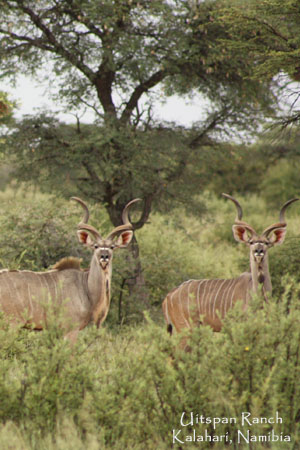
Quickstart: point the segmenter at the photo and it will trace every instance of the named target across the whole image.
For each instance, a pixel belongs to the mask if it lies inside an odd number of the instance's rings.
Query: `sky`
[[[10,99],[17,101],[19,107],[14,116],[19,118],[27,114],[34,114],[38,108],[51,108],[52,112],[59,109],[53,103],[47,95],[46,88],[33,82],[29,77],[21,76],[15,88],[4,82],[0,82],[0,89],[8,93]],[[200,96],[193,99],[187,98],[180,98],[177,96],[173,96],[163,103],[158,103],[154,109],[155,118],[165,121],[169,121],[176,122],[178,125],[189,126],[194,122],[202,120],[204,115],[203,101]],[[74,116],[71,114],[66,114],[58,113],[59,119],[68,122],[74,122]],[[91,121],[91,116],[87,114],[80,119],[83,121]]]

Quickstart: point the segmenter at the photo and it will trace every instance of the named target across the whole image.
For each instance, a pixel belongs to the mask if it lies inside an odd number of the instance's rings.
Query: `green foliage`
[[[279,98],[287,102],[292,107],[283,111],[281,116],[283,124],[295,123],[299,124],[299,109],[297,103],[299,92],[299,87],[298,83],[300,79],[299,60],[300,41],[298,32],[300,21],[299,5],[297,0],[290,0],[283,3],[279,0],[258,1],[254,0],[235,0],[229,3],[225,1],[219,11],[219,18],[224,27],[228,29],[231,39],[223,39],[221,43],[234,58],[251,61],[253,65],[253,72],[250,78],[255,78],[260,83],[267,80],[272,80],[279,89],[277,93]],[[242,64],[239,69],[243,71]]]
[[[93,382],[93,375],[86,370],[85,360],[74,361],[69,343],[63,340],[62,331],[56,327],[58,317],[52,317],[52,325],[49,321],[49,328],[41,333],[20,332],[18,337],[15,330],[6,330],[2,333],[1,350],[1,395],[0,422],[12,421],[21,426],[23,430],[29,434],[32,445],[36,446],[37,440],[47,432],[55,430],[56,421],[60,411],[70,412],[75,411],[82,405],[86,391],[91,389]],[[13,344],[17,347],[13,351],[13,356],[7,354],[7,348]],[[11,340],[14,335],[15,342]],[[0,326],[3,326],[3,319]]]
[[[98,330],[91,328],[81,332],[80,340],[72,349],[51,326],[48,331],[38,334],[7,329],[1,334],[0,419],[3,425],[0,431],[1,442],[6,442],[13,433],[14,449],[67,448],[71,439],[74,449],[82,449],[84,444],[96,448],[115,449],[130,448],[169,449],[172,445],[173,430],[183,430],[177,436],[181,440],[195,429],[197,436],[207,432],[212,435],[228,434],[236,443],[238,430],[245,434],[249,426],[241,424],[242,411],[251,413],[251,417],[274,417],[277,410],[284,424],[257,423],[251,427],[251,435],[267,435],[273,429],[275,434],[291,435],[292,443],[273,442],[271,449],[294,448],[300,433],[298,417],[300,400],[299,375],[300,329],[299,286],[291,278],[283,283],[284,295],[262,307],[260,298],[255,299],[245,314],[239,305],[227,315],[222,333],[214,334],[208,326],[195,329],[189,337],[190,353],[184,353],[179,347],[180,336],[169,337],[164,328],[149,321],[141,327],[123,328],[115,335],[106,329]],[[201,423],[184,427],[179,423],[184,411],[186,424],[191,413],[213,418],[236,418],[236,423],[219,423],[214,431],[212,424]],[[13,357],[2,351],[14,342],[21,351],[15,351]],[[201,442],[201,448],[224,449],[224,443],[216,443],[212,448],[210,442]],[[249,448],[242,439],[239,449]],[[189,443],[189,448],[196,448],[197,443]],[[261,448],[257,442],[253,448]],[[179,448],[179,442],[173,446]]]
[[[189,141],[182,130],[163,128],[149,131],[106,124],[106,126],[86,124],[76,127],[68,124],[64,124],[53,118],[42,115],[34,118],[28,117],[19,123],[10,134],[2,148],[3,154],[11,161],[14,168],[11,178],[29,183],[44,191],[59,193],[66,197],[76,194],[86,196],[90,201],[102,201],[106,206],[113,222],[118,222],[112,207],[113,199],[118,192],[116,204],[117,209],[121,209],[133,196],[147,198],[150,192],[159,191],[161,197],[169,199],[174,190],[178,176],[183,172],[186,161],[196,157],[198,152],[186,149]],[[183,191],[183,195],[191,190],[190,184]]]
[[[289,161],[285,159],[275,164],[269,168],[260,186],[262,196],[265,200],[266,204],[273,206],[281,202],[282,204],[288,199],[296,197],[299,193],[299,176],[300,162],[296,160]]]
[[[235,145],[222,142],[222,145],[204,148],[201,153],[200,162],[195,168],[198,173],[198,177],[204,182],[207,189],[219,195],[223,192],[230,193],[238,192],[240,195],[254,193],[259,191],[259,185],[266,175],[266,171],[271,157],[267,155],[254,145]]]
[[[0,15],[3,25],[0,31],[0,56],[2,70],[11,77],[17,76],[16,66],[24,73],[36,74],[57,89],[56,102],[73,112],[88,107],[96,113],[93,125],[80,124],[79,117],[75,125],[67,125],[45,115],[25,119],[14,125],[2,149],[6,158],[11,158],[16,168],[15,178],[37,184],[44,190],[58,190],[66,196],[76,193],[105,204],[113,225],[119,225],[122,210],[127,201],[141,195],[145,204],[139,228],[147,221],[152,207],[162,202],[170,208],[179,203],[188,204],[195,194],[194,185],[204,186],[196,167],[200,167],[199,157],[204,147],[215,143],[217,137],[255,129],[262,117],[262,111],[268,111],[274,97],[267,86],[242,77],[236,66],[243,65],[243,74],[252,74],[253,67],[245,58],[242,62],[219,50],[219,40],[231,38],[226,28],[217,20],[220,1],[193,2],[145,0],[141,2],[128,0],[108,1],[60,2],[52,1],[30,2],[26,7],[13,0],[1,1]],[[160,86],[163,97],[175,93],[201,93],[211,104],[209,111],[188,130],[157,122],[151,110],[156,96],[151,90]],[[47,71],[39,71],[46,63]],[[26,23],[27,36],[22,34]]]
[[[31,195],[25,197],[21,195],[17,201],[13,197],[9,199],[7,192],[2,196],[7,200],[2,205],[0,220],[2,232],[0,238],[0,259],[2,267],[14,269],[32,269],[39,270],[47,268],[68,254],[86,259],[86,253],[82,251],[80,244],[76,240],[76,225],[79,221],[82,213],[75,205],[68,205],[63,201],[58,200],[40,195],[35,197]]]
[[[140,244],[144,275],[150,294],[150,314],[155,324],[149,318],[137,324],[139,305],[131,303],[125,287],[123,293],[122,326],[118,326],[118,301],[123,277],[128,276],[128,251],[119,251],[114,258],[112,307],[104,327],[99,330],[89,327],[79,333],[79,342],[73,347],[63,340],[59,314],[54,311],[49,315],[48,329],[39,333],[9,328],[4,318],[0,319],[0,441],[5,448],[22,449],[119,449],[130,448],[169,449],[172,445],[172,430],[183,430],[177,438],[192,434],[191,426],[181,427],[180,419],[183,412],[192,412],[208,417],[237,417],[237,424],[218,424],[215,431],[210,423],[195,425],[197,436],[205,433],[220,435],[228,433],[232,439],[237,439],[237,429],[245,432],[247,427],[241,427],[241,413],[247,411],[255,417],[273,417],[277,410],[284,424],[255,424],[251,429],[254,435],[264,435],[272,431],[291,435],[292,445],[273,442],[271,449],[292,448],[299,438],[300,393],[299,386],[300,319],[298,262],[300,255],[297,203],[286,213],[288,226],[286,242],[280,247],[270,250],[270,265],[275,298],[262,307],[260,298],[254,300],[246,314],[238,307],[227,315],[222,332],[214,334],[209,327],[199,327],[189,337],[190,353],[183,353],[179,346],[181,336],[168,336],[163,321],[161,302],[168,291],[186,279],[235,276],[249,267],[248,249],[233,240],[231,228],[236,212],[233,203],[206,192],[198,198],[207,208],[204,217],[187,216],[181,207],[166,216],[155,214],[151,216],[151,222],[136,233]],[[7,191],[2,195],[3,215],[0,219],[5,235],[0,247],[3,256],[15,266],[41,268],[46,243],[54,246],[47,251],[56,259],[61,251],[55,236],[60,237],[72,255],[80,250],[75,231],[81,212],[75,204],[50,198],[40,194],[23,196],[21,191],[15,198]],[[262,198],[237,196],[243,207],[245,220],[258,231],[277,221],[280,204],[273,210],[268,210]],[[100,224],[100,230],[109,228],[108,218],[99,207],[91,211],[91,222]],[[224,445],[203,442],[201,448],[223,449]],[[19,260],[27,242],[32,243],[29,251]],[[198,443],[188,443],[189,448],[196,448]],[[45,233],[41,231],[43,222],[47,224]],[[255,450],[261,448],[258,443],[252,443]],[[249,448],[242,441],[238,448]],[[22,231],[23,242],[18,237]]]
[[[237,0],[230,3],[230,9],[224,1],[223,5],[222,16],[225,25],[231,25],[231,34],[237,39],[232,41],[230,47],[233,47],[241,53],[243,43],[244,47],[244,54],[256,59],[257,64],[254,70],[258,76],[273,76],[281,70],[294,74],[297,63],[295,57],[298,51],[299,39],[295,32],[299,25],[299,9],[296,0],[287,1],[284,5],[278,0],[270,0],[267,2],[259,2],[255,0],[242,1],[243,11],[241,9],[241,1]]]
[[[291,232],[292,236],[288,235],[284,244],[278,248],[274,250],[272,259],[270,263],[270,267],[272,278],[273,289],[278,293],[282,291],[281,284],[281,280],[286,276],[293,276],[295,280],[300,281],[299,265],[300,259],[300,241],[298,233],[293,235]]]
[[[72,108],[84,105],[94,109],[99,116],[103,114],[124,120],[140,121],[141,117],[147,122],[147,109],[135,109],[140,98],[156,85],[163,84],[167,95],[177,92],[190,93],[197,89],[212,100],[221,99],[229,92],[232,103],[250,107],[254,100],[261,102],[268,92],[249,81],[245,82],[240,75],[242,69],[247,73],[252,72],[252,67],[245,58],[241,61],[219,50],[218,41],[231,37],[224,25],[216,19],[222,2],[185,2],[174,0],[171,5],[168,1],[146,0],[140,2],[128,0],[103,1],[74,1],[71,6],[66,0],[60,2],[50,1],[28,4],[26,8],[11,0],[2,0],[1,5],[1,18],[3,25],[0,36],[2,40],[1,61],[3,72],[12,77],[16,75],[16,66],[24,73],[38,74],[55,83],[58,90],[56,97],[57,102]],[[41,64],[47,66],[47,74],[40,72]],[[22,33],[24,22],[27,26],[27,38]],[[261,91],[257,97],[254,91]],[[244,95],[236,95],[239,91]]]

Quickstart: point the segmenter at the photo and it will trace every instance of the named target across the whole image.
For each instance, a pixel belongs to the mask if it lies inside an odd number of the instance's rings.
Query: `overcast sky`
[[[8,83],[0,82],[0,89],[8,93],[10,98],[18,102],[19,107],[15,114],[18,117],[28,114],[33,114],[37,108],[51,108],[53,113],[58,110],[48,97],[45,88],[36,84],[28,78],[20,77],[16,88],[11,87]],[[189,126],[194,122],[202,120],[204,115],[203,101],[198,97],[193,100],[186,98],[184,99],[174,96],[168,99],[166,103],[158,104],[154,110],[155,118],[167,121],[171,121],[175,122],[179,125]],[[59,114],[59,118],[67,122],[73,122],[75,117],[70,114],[66,115]],[[87,115],[80,120],[91,121],[91,116]]]

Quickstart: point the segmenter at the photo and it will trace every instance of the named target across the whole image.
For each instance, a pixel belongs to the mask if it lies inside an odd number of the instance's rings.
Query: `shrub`
[[[268,435],[273,428],[275,434],[290,435],[293,443],[269,442],[265,445],[273,449],[294,448],[300,433],[300,387],[298,382],[300,373],[300,322],[299,285],[291,279],[286,279],[283,286],[284,293],[279,302],[275,299],[263,307],[259,298],[253,300],[247,313],[243,313],[239,304],[228,314],[222,332],[214,334],[209,327],[198,327],[189,335],[190,353],[184,353],[178,346],[180,336],[169,337],[164,328],[153,323],[148,318],[145,326],[121,328],[118,333],[106,329],[98,330],[92,327],[81,332],[79,341],[72,349],[62,339],[53,322],[48,331],[38,334],[7,329],[1,336],[0,402],[1,442],[6,442],[13,432],[16,449],[70,448],[71,441],[75,450],[89,445],[93,448],[116,449],[132,448],[139,449],[161,449],[178,448],[184,444],[173,444],[173,430],[182,430],[177,436],[181,440],[195,430],[196,434],[225,435],[236,442],[239,429],[245,435],[248,427],[241,424],[242,412],[248,412],[254,417],[274,417],[277,410],[283,424],[256,423],[251,428],[251,435]],[[213,418],[236,418],[236,423],[218,423],[214,429],[211,423],[200,423],[183,427],[179,422],[184,411],[187,424],[191,413]],[[201,442],[201,448],[224,449],[224,443]],[[238,448],[245,449],[249,446],[242,440]],[[188,443],[188,448],[198,448],[199,443]],[[259,443],[253,443],[254,450],[262,448]]]
[[[0,260],[2,267],[8,267],[12,269],[32,269],[39,270],[47,268],[61,258],[69,254],[84,257],[84,253],[81,248],[76,239],[76,212],[79,219],[81,212],[75,211],[75,207],[64,201],[42,196],[37,198],[23,197],[16,199],[11,198],[2,203],[2,213],[0,217],[0,223],[1,229],[6,231],[0,235]]]
[[[275,207],[279,204],[282,204],[289,199],[297,196],[299,192],[299,178],[300,162],[294,159],[289,161],[284,159],[270,166],[265,175],[262,182],[260,184],[260,191],[262,198],[264,198],[267,206]]]

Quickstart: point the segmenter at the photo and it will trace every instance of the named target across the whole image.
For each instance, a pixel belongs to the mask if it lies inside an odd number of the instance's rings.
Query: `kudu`
[[[268,297],[272,292],[272,288],[268,260],[268,249],[275,245],[281,244],[284,240],[286,232],[285,212],[287,207],[297,199],[291,199],[284,204],[280,211],[279,222],[267,227],[260,236],[252,227],[242,220],[242,208],[236,199],[226,193],[221,195],[233,201],[237,209],[237,217],[232,228],[234,237],[239,242],[246,244],[250,249],[250,272],[242,273],[239,277],[231,279],[213,279],[191,280],[185,282],[168,293],[162,304],[163,311],[168,330],[171,335],[173,325],[177,332],[203,323],[211,326],[214,331],[220,331],[222,327],[222,322],[228,310],[240,299],[243,303],[243,310],[247,308],[252,294],[258,294],[260,285],[264,299],[268,302]]]
[[[93,250],[89,271],[80,270],[72,261],[69,268],[65,258],[55,265],[53,269],[45,272],[21,271],[14,271],[4,270],[0,271],[0,308],[13,324],[40,330],[44,328],[47,321],[47,305],[56,308],[63,307],[62,325],[65,336],[73,342],[76,340],[78,332],[92,322],[98,327],[102,324],[108,314],[110,299],[113,251],[119,248],[125,248],[131,241],[133,234],[133,227],[129,220],[128,211],[130,206],[140,199],[133,200],[126,205],[122,214],[123,224],[113,229],[104,240],[94,226],[88,225],[89,211],[85,203],[77,197],[71,197],[81,205],[84,211],[84,215],[77,228],[77,232],[80,242]]]

